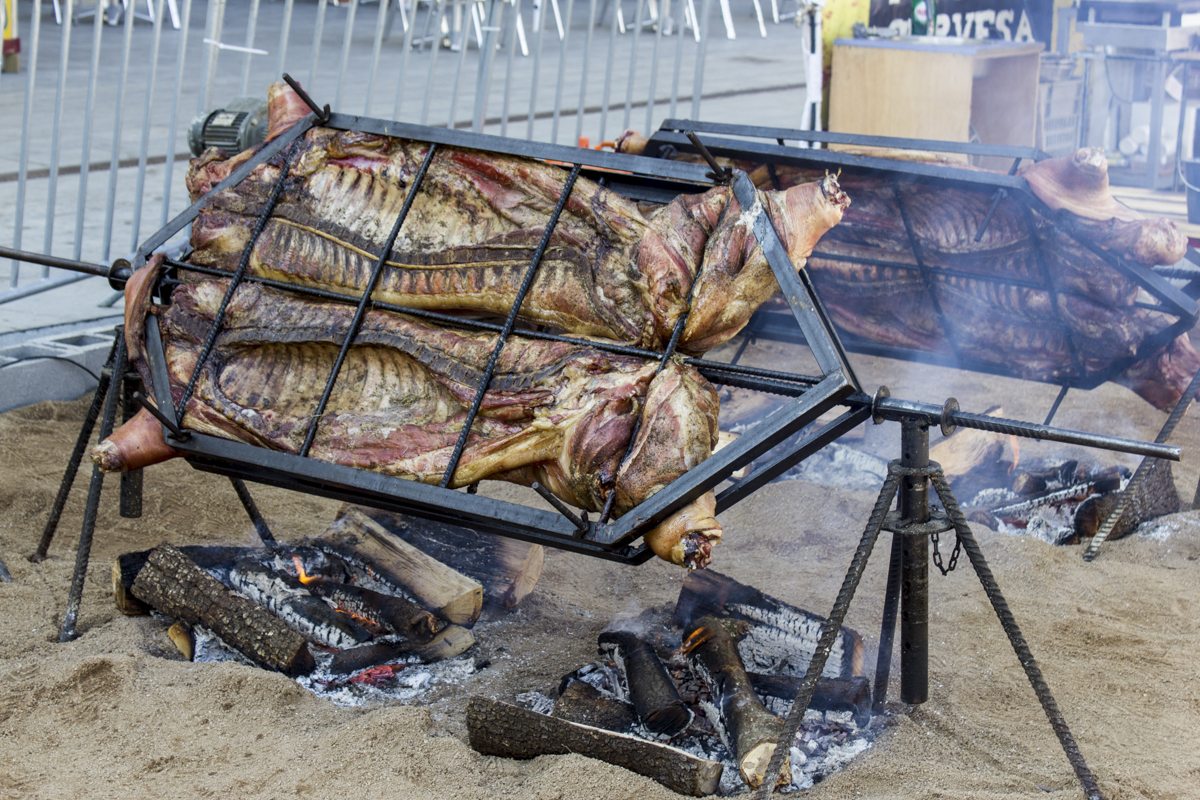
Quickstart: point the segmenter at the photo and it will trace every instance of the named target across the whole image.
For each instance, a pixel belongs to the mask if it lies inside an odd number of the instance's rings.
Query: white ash
[[[855,448],[837,443],[830,443],[784,473],[778,480],[801,480],[826,485],[835,485],[843,488],[857,490],[878,490],[886,476],[889,461]]]
[[[547,716],[551,715],[555,704],[555,700],[542,692],[532,691],[517,694],[515,698],[515,703],[527,709]]]
[[[1200,516],[1190,512],[1169,515],[1142,523],[1135,531],[1133,535],[1140,538],[1158,542],[1165,542],[1175,537],[1182,536],[1195,536],[1200,534]]]

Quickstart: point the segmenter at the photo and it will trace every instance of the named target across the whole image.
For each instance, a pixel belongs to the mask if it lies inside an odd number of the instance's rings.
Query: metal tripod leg
[[[872,713],[881,713],[886,703],[900,595],[901,549],[901,534],[893,534],[881,627],[879,648],[874,679]]]
[[[985,559],[981,549],[962,513],[940,469],[931,475],[930,479],[977,575],[1002,627],[1012,646],[1063,750],[1089,800],[1104,800],[1095,777],[1087,764],[1055,700]]]
[[[110,384],[117,344],[117,340],[123,338],[123,330],[118,327],[116,331],[114,341],[101,372],[100,378],[67,465],[59,489],[37,547],[30,560],[36,563],[44,560],[54,537],[56,530],[92,433]]]
[[[124,470],[120,475],[119,504],[119,515],[124,518],[141,518],[143,503],[143,469]],[[136,414],[140,406],[134,398],[140,386],[140,377],[127,369],[121,377],[121,400],[123,421],[127,421]]]
[[[784,732],[767,768],[766,777],[755,796],[757,800],[767,800],[773,791],[790,750],[789,742],[793,741],[802,723],[805,712],[810,705],[817,681],[824,669],[851,602],[860,582],[868,560],[898,489],[899,479],[890,472],[883,485],[828,618],[822,623],[817,645],[785,722]]]
[[[76,558],[76,562],[64,617],[58,638],[59,642],[71,641],[78,636],[75,627],[77,622],[95,527],[104,475],[98,466],[93,466]],[[126,368],[126,353],[123,335],[116,335],[114,353],[111,375],[117,379],[111,382],[105,395],[100,424],[99,438],[103,440],[111,434],[115,419],[117,402],[121,389],[118,383]]]
[[[258,509],[244,482],[237,478],[229,478],[239,499],[251,520],[261,541],[269,548],[276,544],[276,540]]]

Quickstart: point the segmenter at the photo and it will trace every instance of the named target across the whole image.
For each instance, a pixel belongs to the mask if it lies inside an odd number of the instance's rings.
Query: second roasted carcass
[[[544,162],[450,147],[431,153],[429,143],[316,127],[237,186],[217,194],[193,225],[191,262],[231,273],[246,256],[250,281],[237,288],[182,416],[185,428],[297,453],[355,312],[352,305],[307,300],[253,283],[253,278],[268,278],[359,296],[424,162],[428,167],[397,240],[386,254],[374,301],[473,314],[507,314],[567,179],[567,170]],[[578,336],[662,348],[686,312],[679,349],[698,353],[735,335],[778,287],[751,227],[758,208],[765,209],[797,267],[850,203],[833,176],[783,192],[759,192],[755,208],[744,209],[723,185],[649,211],[581,177],[568,199],[520,314],[525,320]],[[491,479],[542,484],[560,498],[583,509],[600,510],[614,492],[616,515],[631,509],[710,456],[716,443],[718,403],[712,385],[678,360],[619,356],[582,344],[513,337],[504,346],[451,486]],[[318,425],[311,456],[432,484],[442,480],[497,337],[435,326],[398,313],[369,310]],[[166,308],[149,303],[159,258],[126,288],[126,334],[133,362],[140,367],[146,315],[159,314],[173,396],[160,401],[180,404],[226,289],[225,280],[184,283]],[[644,537],[656,554],[681,566],[704,567],[721,532],[710,491],[669,517]],[[135,468],[173,455],[146,411],[95,449],[96,461],[107,470]],[[194,196],[205,194],[251,154],[225,158],[213,153],[194,161],[187,180]],[[293,94],[273,91],[272,132],[297,118]],[[251,232],[275,191],[278,200],[256,241]]]
[[[994,369],[1025,378],[1057,383],[1080,381],[1121,369],[1114,379],[1165,411],[1173,406],[1200,365],[1200,356],[1185,335],[1151,349],[1146,346],[1178,319],[1154,308],[1151,296],[1109,261],[1114,257],[1141,267],[1175,264],[1186,253],[1186,238],[1165,218],[1144,218],[1115,200],[1109,191],[1106,159],[1101,151],[1085,147],[1074,154],[1028,165],[1020,173],[1039,205],[1018,191],[997,196],[995,187],[874,169],[846,170],[839,180],[855,203],[809,258],[808,271],[836,324],[849,335],[850,343],[878,344]],[[816,169],[777,165],[771,169],[740,162],[758,186],[788,187],[821,175]],[[617,144],[623,151],[640,152],[647,140],[629,134]]]

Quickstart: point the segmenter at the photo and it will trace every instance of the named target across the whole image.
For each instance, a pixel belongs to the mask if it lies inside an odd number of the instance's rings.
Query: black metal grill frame
[[[702,134],[706,148],[717,156],[763,164],[771,171],[780,164],[879,173],[895,187],[902,180],[928,178],[993,190],[991,208],[981,225],[980,236],[990,222],[992,212],[1004,196],[1019,198],[1032,232],[1035,213],[1051,225],[1059,215],[1032,193],[1026,181],[1015,174],[1022,161],[1039,161],[1048,155],[1033,148],[814,131],[673,119],[667,119],[649,139],[644,155],[667,159],[679,153],[699,153],[687,134]],[[1065,387],[1091,389],[1118,376],[1134,363],[1154,353],[1196,324],[1200,310],[1190,296],[1168,280],[1168,275],[1127,261],[1084,242],[1080,242],[1156,299],[1151,309],[1176,317],[1176,321],[1142,342],[1136,354],[1115,360],[1104,370],[1087,370],[1079,361],[1072,337],[1067,338],[1074,368],[1069,373],[1042,381]],[[963,356],[954,349],[953,337],[947,337],[951,353],[936,353],[902,346],[884,345],[838,330],[848,349],[864,354],[951,367],[1030,380],[1037,380],[1000,365]],[[799,146],[788,142],[902,149],[985,158],[1013,160],[1007,175],[952,165],[906,161],[845,151]],[[812,256],[830,260],[873,264],[917,273],[928,288],[934,272],[954,276],[957,272],[925,264],[901,202],[900,205],[914,263],[857,258],[816,249]],[[792,342],[792,327],[784,315],[765,310],[752,323],[758,337]],[[1032,284],[1018,279],[974,273],[965,276],[975,280],[1049,291],[1057,309],[1058,290],[1048,271],[1038,247],[1041,282]],[[930,306],[944,332],[952,330],[930,291]]]
[[[187,263],[186,259],[169,259],[157,295],[166,303],[181,270],[227,278],[231,285],[219,310],[182,403],[158,403],[165,437],[198,469],[440,521],[626,563],[642,563],[653,555],[639,538],[684,505],[728,480],[732,474],[771,452],[746,476],[718,494],[718,511],[728,508],[808,455],[868,418],[872,410],[862,402],[830,421],[818,421],[823,414],[862,391],[806,275],[794,267],[745,173],[731,175],[734,194],[743,209],[753,209],[753,230],[791,308],[792,341],[805,343],[820,369],[817,376],[686,357],[708,380],[794,397],[748,433],[616,520],[610,521],[611,499],[598,521],[586,521],[553,503],[554,510],[539,509],[447,488],[492,372],[487,369],[440,487],[318,460],[306,455],[319,423],[321,401],[300,453],[288,453],[181,429],[181,412],[220,329],[228,301],[241,282],[256,282],[296,294],[357,305],[355,317],[327,382],[322,400],[331,392],[367,306],[456,326],[499,333],[490,367],[510,336],[568,341],[598,349],[658,360],[660,370],[673,356],[683,322],[661,352],[521,328],[516,324],[520,306],[577,176],[583,173],[634,199],[665,202],[684,192],[704,191],[715,184],[700,166],[406,124],[349,115],[312,113],[267,145],[199,200],[146,240],[134,257],[135,268],[182,231],[218,193],[237,184],[261,163],[281,157],[286,165],[292,144],[317,124],[336,129],[363,131],[430,143],[429,154],[391,233],[394,241],[428,164],[440,147],[460,147],[539,159],[569,166],[570,176],[527,272],[520,293],[503,324],[369,301],[390,246],[383,248],[364,293],[354,296],[246,275],[246,267],[258,233],[252,235],[237,270],[232,274]],[[156,319],[147,320],[146,349],[155,398],[171,397],[164,350]],[[274,206],[269,201],[255,230],[260,233]]]

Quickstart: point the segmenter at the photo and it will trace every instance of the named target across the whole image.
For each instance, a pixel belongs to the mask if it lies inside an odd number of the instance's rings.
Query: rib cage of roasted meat
[[[855,200],[840,223],[823,238],[807,264],[814,283],[839,328],[860,341],[921,352],[1030,379],[1059,383],[1087,380],[1137,358],[1116,380],[1162,410],[1173,406],[1200,365],[1200,358],[1185,334],[1151,352],[1142,347],[1176,322],[1177,316],[1145,307],[1153,298],[1104,258],[1101,253],[1144,267],[1175,264],[1186,253],[1186,238],[1165,218],[1146,219],[1114,200],[1109,190],[1106,159],[1101,151],[1085,147],[1074,154],[1028,165],[1020,174],[1049,213],[1012,191],[995,203],[995,187],[865,170],[846,170],[840,177],[842,188]],[[785,187],[811,180],[820,173],[813,169],[740,163],[757,185]],[[625,151],[639,152],[647,140],[627,135],[620,144]],[[913,268],[923,262],[929,278]]]
[[[712,385],[683,363],[613,355],[588,346],[515,337],[507,342],[454,476],[454,487],[489,478],[527,484],[538,481],[560,498],[583,509],[600,510],[612,491],[619,516],[710,456],[716,441],[718,402]],[[691,300],[679,348],[696,354],[735,335],[778,287],[751,229],[754,209],[742,209],[727,186],[684,196],[650,212],[589,180],[578,179],[520,312],[526,321],[576,335],[661,349]],[[242,183],[215,196],[193,225],[191,262],[234,271],[281,170],[288,169],[278,203],[250,253],[248,274],[360,295],[430,145],[351,131],[314,128],[286,155],[259,166]],[[566,180],[566,169],[537,161],[445,146],[435,153],[372,299],[441,311],[506,315]],[[311,456],[433,484],[441,480],[497,337],[433,325],[377,309],[366,314],[317,430]],[[248,282],[237,288],[181,422],[189,429],[297,453],[355,311],[351,305],[309,300]],[[228,283],[222,279],[193,282],[175,290],[170,307],[149,302],[158,257],[126,287],[126,333],[133,362],[141,368],[146,314],[159,314],[174,404],[179,404]],[[757,196],[797,267],[850,202],[831,175],[817,181]],[[644,537],[657,555],[688,567],[705,566],[721,532],[711,491],[672,515]],[[93,455],[104,469],[131,469],[171,455],[153,418],[145,411],[99,446]],[[225,159],[212,152],[194,161],[187,180],[194,197],[206,193],[252,153]],[[299,113],[289,92],[273,93],[271,131],[281,130],[280,117]]]

